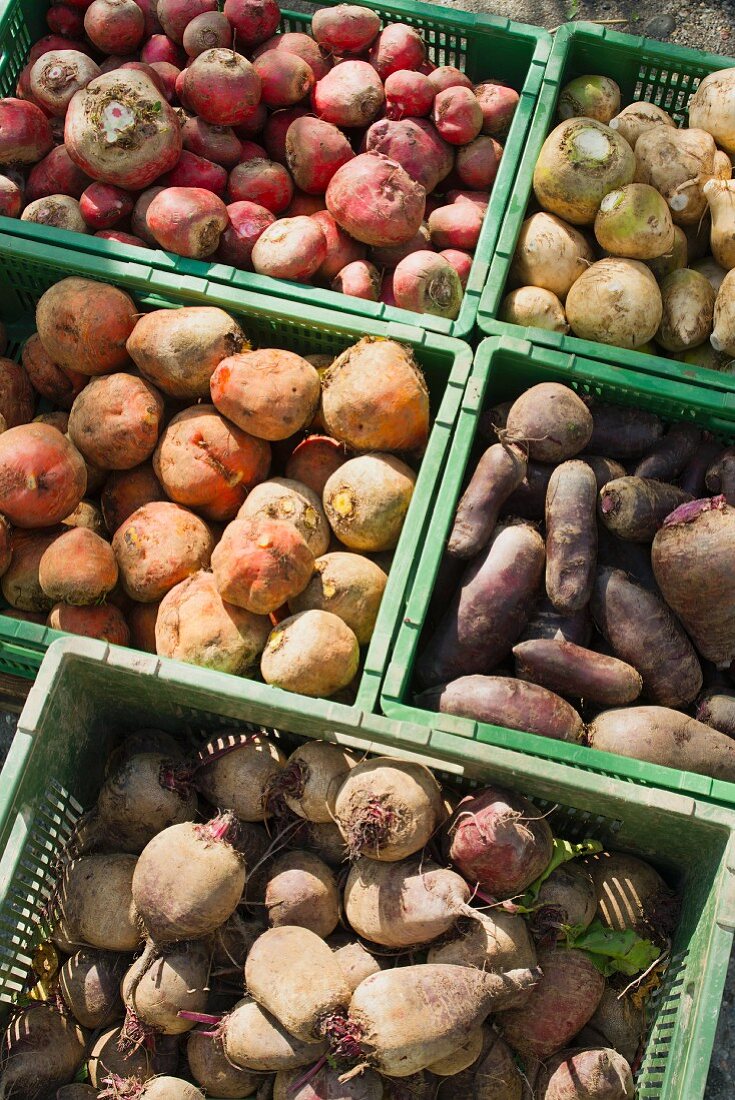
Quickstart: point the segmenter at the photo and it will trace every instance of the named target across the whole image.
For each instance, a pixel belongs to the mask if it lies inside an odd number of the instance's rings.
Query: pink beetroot
[[[374,246],[400,244],[411,239],[418,231],[424,216],[426,193],[424,188],[413,180],[397,162],[379,154],[367,153],[358,156],[340,168],[330,182],[326,195],[327,208],[337,222],[345,231],[358,240]]]
[[[159,180],[164,187],[193,188],[202,188],[210,191],[221,198],[225,194],[228,178],[227,170],[220,165],[187,151],[182,151],[180,159],[174,168]]]
[[[466,187],[487,192],[492,186],[499,169],[503,148],[493,137],[482,134],[469,143],[459,148],[456,155],[455,166],[457,174]]]
[[[72,96],[100,72],[98,66],[85,54],[78,51],[52,51],[45,54],[34,63],[30,73],[30,89],[36,103],[48,113],[58,117],[64,116]]]
[[[317,116],[340,127],[364,127],[377,117],[384,103],[385,96],[381,80],[373,67],[363,60],[347,60],[336,66],[315,85],[312,95],[312,103]]]
[[[177,81],[181,71],[176,66],[166,62],[153,62],[150,67],[156,75],[160,83],[164,95],[169,104],[178,103],[177,86]]]
[[[298,32],[288,32],[274,36],[267,40],[254,51],[253,57],[258,58],[264,53],[272,50],[288,52],[297,56],[307,63],[317,81],[321,79],[332,67],[331,59],[309,35]]]
[[[162,248],[180,255],[193,258],[206,258],[217,250],[220,238],[228,223],[227,211],[224,202],[210,191],[200,188],[166,187],[156,195],[147,210],[146,223],[151,234]]]
[[[428,74],[428,78],[434,90],[435,94],[452,87],[461,87],[472,88],[472,81],[460,70],[452,66],[440,66]]]
[[[239,143],[240,149],[236,163],[245,163],[252,160],[259,159],[267,160],[268,156],[264,147],[253,141],[246,140]]]
[[[192,19],[204,12],[212,12],[217,10],[217,0],[157,0],[157,15],[165,34],[176,43],[182,44],[184,31]]]
[[[391,74],[385,81],[386,113],[387,119],[398,120],[408,117],[418,118],[428,116],[431,111],[436,93],[428,77],[418,72],[409,70],[401,70]]]
[[[377,268],[371,263],[364,260],[352,262],[340,270],[331,283],[331,289],[349,296],[371,301],[378,301],[380,293],[382,277]]]
[[[284,51],[270,50],[262,54],[254,61],[253,66],[261,81],[261,98],[268,108],[275,109],[291,106],[301,101],[311,90],[315,83],[314,75],[310,67],[300,56]]]
[[[130,246],[146,248],[152,247],[146,241],[135,235],[114,229],[104,230],[95,232],[93,236]]]
[[[374,41],[380,30],[380,17],[368,8],[345,4],[331,8],[319,8],[313,16],[311,29],[315,39],[324,50],[335,56],[346,56],[363,53]]]
[[[430,235],[427,227],[423,223],[414,237],[400,245],[384,247],[371,248],[370,259],[380,268],[395,268],[400,261],[413,252],[425,250],[432,250]]]
[[[424,62],[426,54],[424,41],[417,30],[405,24],[395,23],[387,26],[378,36],[369,53],[369,61],[384,82],[391,74],[400,70],[418,70]]]
[[[266,160],[254,159],[237,165],[231,172],[228,181],[228,194],[232,202],[247,201],[259,204],[275,214],[283,213],[290,204],[293,193],[293,187],[290,175],[282,165]]]
[[[265,230],[257,240],[252,251],[252,265],[258,274],[297,281],[307,281],[314,276],[326,257],[326,240],[318,224],[310,217],[299,216],[279,220]]]
[[[434,210],[429,216],[428,223],[432,243],[437,249],[456,248],[472,251],[477,245],[484,218],[484,212],[472,202],[457,202]]]
[[[40,39],[31,46],[28,57],[28,65],[32,66],[35,61],[45,53],[52,51],[71,50],[79,50],[86,53],[91,53],[91,48],[86,44],[55,34],[51,34]]]
[[[192,60],[191,64],[184,70],[182,83],[185,100],[192,110],[208,122],[221,125],[235,125],[247,118],[252,108],[259,104],[261,91],[260,80],[251,63],[244,57],[233,50],[213,49],[204,52]]]
[[[286,155],[288,167],[298,188],[309,194],[324,194],[332,177],[339,168],[354,157],[352,147],[343,133],[335,125],[307,115],[292,123],[288,130],[286,140]]]
[[[183,33],[182,42],[187,55],[192,58],[209,49],[218,48],[227,48],[232,46],[232,28],[227,18],[223,13],[216,11],[205,11],[194,17],[187,25]]]
[[[5,176],[0,176],[0,216],[15,218],[19,217],[23,204],[23,194],[19,186],[12,180]]]
[[[267,40],[276,32],[280,21],[280,10],[275,0],[225,0],[224,13],[235,30],[238,44],[243,47],[250,50]]]
[[[64,4],[59,4],[49,9],[46,15],[46,20],[49,30],[53,33],[74,39],[82,38],[84,31],[84,15],[82,11]]]
[[[229,169],[233,168],[241,160],[242,144],[230,127],[213,125],[197,117],[189,117],[182,127],[182,136],[184,149],[192,153]]]
[[[486,212],[490,198],[489,192],[481,191],[455,189],[447,191],[446,198],[449,203],[470,202],[479,208],[483,214]],[[443,204],[437,204],[437,207]]]
[[[398,264],[393,274],[393,289],[396,304],[401,308],[456,320],[461,305],[463,293],[459,275],[453,266],[441,256],[429,251],[414,252]]]
[[[327,247],[326,256],[317,273],[318,278],[327,282],[331,282],[341,270],[348,265],[366,258],[366,246],[350,237],[336,222],[330,213],[326,210],[322,210],[311,215],[313,219],[320,227],[325,237]]]
[[[483,114],[479,103],[472,90],[468,88],[454,86],[438,93],[435,98],[432,117],[436,128],[444,139],[454,145],[462,145],[472,141],[479,135],[483,124]]]
[[[268,113],[265,104],[259,102],[256,106],[250,108],[245,119],[234,126],[235,131],[237,136],[244,139],[248,139],[260,135],[268,119]]]
[[[8,98],[0,100],[0,165],[24,164],[34,164],[49,152],[53,144],[52,131],[47,117],[39,107],[19,99]]]
[[[154,34],[145,43],[140,52],[140,60],[149,64],[156,62],[167,62],[181,68],[185,64],[186,56],[184,51],[165,34]]]
[[[301,215],[310,216],[318,212],[326,212],[325,195],[309,195],[295,188],[292,200],[286,212],[287,216],[294,216]]]
[[[25,191],[25,200],[29,202],[53,194],[66,194],[78,199],[91,181],[89,176],[80,169],[71,159],[64,144],[53,149],[30,170]]]
[[[483,115],[482,133],[498,137],[505,135],[509,129],[519,101],[519,95],[515,90],[504,85],[490,82],[484,82],[475,86],[474,93],[480,105]]]
[[[229,223],[222,235],[217,253],[217,259],[238,268],[251,268],[251,259],[253,247],[262,233],[276,221],[274,214],[263,206],[248,201],[232,202],[227,208]]]
[[[132,0],[94,0],[84,15],[84,28],[87,35],[94,45],[104,53],[125,55],[134,52],[142,42],[145,31],[145,19],[141,8]]]
[[[423,119],[406,119],[399,121],[382,119],[370,126],[365,139],[366,152],[380,153],[398,162],[412,179],[421,184],[428,193],[434,190],[452,169],[454,158],[453,148],[441,138],[430,121]]]
[[[134,206],[134,199],[128,192],[113,185],[95,182],[90,185],[83,193],[80,199],[80,211],[86,223],[93,231],[108,229],[115,225],[121,220],[131,214]]]
[[[292,123],[298,119],[312,114],[305,106],[294,106],[289,108],[277,111],[268,117],[262,132],[261,140],[271,160],[275,161],[285,167],[287,163],[286,150],[286,140],[288,131]]]
[[[450,248],[440,252],[439,255],[453,266],[459,276],[461,285],[463,289],[465,288],[469,277],[473,261],[473,256],[464,250]]]

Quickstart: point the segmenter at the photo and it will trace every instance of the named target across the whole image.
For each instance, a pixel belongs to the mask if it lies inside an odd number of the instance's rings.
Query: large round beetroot
[[[56,429],[45,424],[33,423],[14,427],[0,435],[0,511],[16,526],[27,528],[49,527],[61,521],[75,509],[84,494],[87,481],[84,460],[74,446]]]
[[[261,80],[253,66],[246,58],[232,50],[219,48],[207,50],[197,56],[183,72],[183,95],[188,107],[205,121],[215,125],[235,126],[246,121],[253,110],[261,101]]]
[[[142,190],[163,173],[172,169],[179,159],[182,149],[181,129],[176,114],[148,77],[141,72],[122,68],[102,75],[93,80],[72,98],[66,117],[64,140],[71,159],[94,179],[132,190]]]
[[[422,185],[414,181],[396,161],[375,153],[364,153],[342,166],[331,179],[326,194],[327,209],[341,228],[359,241],[374,246],[398,245],[408,241],[417,234],[424,216],[426,201],[426,191]]]
[[[0,101],[0,165],[21,164],[34,164],[49,152],[53,144],[53,137],[49,121],[41,109],[33,104],[19,99],[7,98]]]

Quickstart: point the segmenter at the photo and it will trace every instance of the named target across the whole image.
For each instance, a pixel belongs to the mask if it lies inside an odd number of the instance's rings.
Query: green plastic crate
[[[178,275],[182,286],[199,284],[205,278],[240,290],[261,292],[306,306],[316,305],[367,318],[398,321],[456,337],[468,337],[474,330],[478,306],[511,189],[530,126],[551,47],[551,38],[545,30],[489,15],[454,10],[410,0],[385,0],[369,7],[387,23],[404,22],[419,29],[427,43],[429,58],[438,65],[452,65],[466,71],[473,80],[496,79],[513,86],[520,94],[520,101],[509,133],[459,316],[455,321],[412,312],[339,294],[333,291],[244,272],[224,264],[187,259],[159,250],[146,250],[80,234],[0,217],[0,232],[12,233],[26,240],[57,245],[105,258],[127,259]],[[25,62],[31,44],[48,32],[45,22],[45,0],[10,0],[0,20],[0,95],[14,95],[17,78]],[[312,16],[284,9],[280,30],[309,32]],[[324,4],[314,4],[314,9],[335,5],[340,0],[329,0]]]
[[[687,125],[687,104],[703,78],[711,72],[735,65],[735,59],[623,34],[602,26],[586,23],[568,23],[557,31],[538,104],[508,205],[478,312],[478,325],[483,334],[496,332],[492,322],[498,315],[518,237],[532,193],[533,171],[545,138],[556,123],[556,106],[559,93],[570,79],[589,73],[611,76],[621,86],[622,104],[642,100],[652,102],[669,112],[679,125]],[[539,328],[515,326],[516,335],[541,345],[608,362],[658,377],[675,378],[735,391],[735,377],[677,361],[662,355],[650,355],[564,335]]]
[[[353,711],[337,704],[317,703],[306,720],[293,696],[276,706],[259,685],[249,684],[239,692],[230,677],[209,672],[194,685],[181,665],[83,639],[66,639],[52,645],[24,709],[0,783],[0,1002],[12,1001],[24,986],[33,947],[40,937],[35,917],[52,887],[57,858],[81,811],[93,805],[109,752],[124,731],[149,724],[198,741],[211,732],[246,723],[276,731],[287,750],[306,738],[320,737],[368,752],[414,758],[436,769],[451,786],[463,792],[492,781],[530,796],[558,834],[573,840],[592,837],[611,847],[631,851],[655,863],[684,896],[682,918],[672,946],[672,962],[663,984],[651,1003],[650,1031],[637,1082],[639,1100],[698,1100],[703,1094],[735,924],[735,814],[670,792],[654,791],[475,742],[458,753],[456,737],[371,715],[356,725]]]
[[[560,382],[601,401],[647,409],[669,420],[699,423],[727,442],[735,440],[735,395],[674,381],[638,376],[624,368],[578,357],[551,349],[539,348],[517,338],[513,326],[502,326],[505,335],[488,338],[480,344],[432,517],[431,530],[413,578],[381,692],[381,708],[384,714],[456,735],[469,752],[476,741],[513,750],[637,784],[680,792],[735,808],[735,783],[639,761],[578,745],[421,709],[413,703],[413,671],[441,559],[466,477],[474,467],[468,466],[481,410],[519,395],[531,386],[548,381]]]
[[[362,320],[303,305],[296,310],[281,301],[205,283],[207,305],[221,307],[238,318],[255,346],[276,346],[308,353],[337,353],[364,335],[391,337],[412,345],[431,391],[432,431],[390,573],[375,630],[366,655],[356,701],[356,706],[374,710],[389,650],[403,605],[404,595],[449,446],[462,395],[472,367],[472,352],[466,344],[438,334],[422,333],[371,319]],[[200,303],[203,292],[180,287],[178,277],[154,270],[146,265],[112,261],[0,235],[0,317],[7,323],[10,343],[8,354],[19,358],[21,343],[34,328],[34,304],[49,286],[72,274],[113,283],[130,293],[147,308],[175,307]],[[62,635],[55,631],[0,615],[0,671],[33,679],[48,644]],[[200,670],[187,665],[192,680]]]

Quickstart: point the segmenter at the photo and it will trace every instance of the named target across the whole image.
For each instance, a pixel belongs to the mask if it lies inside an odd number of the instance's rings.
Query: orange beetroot
[[[498,171],[503,150],[501,145],[492,137],[482,134],[471,142],[458,149],[455,164],[457,174],[462,182],[466,187],[485,192],[491,188]]]
[[[300,482],[313,490],[321,498],[325,484],[329,478],[349,458],[345,445],[327,436],[311,435],[297,445],[286,464],[285,471],[286,478]]]
[[[483,82],[475,86],[474,93],[480,105],[483,115],[482,133],[498,137],[506,134],[510,126],[519,102],[519,95],[515,90],[507,86],[490,82]]]
[[[309,93],[315,82],[314,75],[310,67],[300,56],[284,51],[270,50],[260,55],[252,64],[261,81],[261,100],[270,109],[284,108],[299,102]]]
[[[155,629],[160,602],[145,604],[133,603],[127,612],[127,620],[130,633],[130,644],[135,648],[152,654],[156,654],[156,646]]]
[[[478,242],[484,218],[484,213],[481,208],[470,202],[457,202],[434,210],[429,216],[428,223],[432,243],[437,249],[456,248],[473,251]]]
[[[354,158],[352,147],[343,133],[332,124],[310,116],[305,116],[291,123],[286,136],[286,155],[288,167],[297,186],[307,194],[324,194],[332,177],[341,166]]]
[[[314,37],[321,47],[331,54],[339,57],[360,54],[368,48],[375,39],[380,29],[380,19],[375,11],[355,5],[343,4],[332,8],[320,8],[313,14],[311,29]]]
[[[108,530],[112,536],[121,524],[134,512],[146,504],[166,499],[162,488],[155,475],[151,463],[145,463],[131,470],[113,471],[107,479],[100,498],[103,515]]]
[[[385,81],[386,113],[387,119],[398,120],[407,117],[424,117],[430,114],[436,92],[428,77],[421,73],[409,70],[400,70],[391,74]]]
[[[118,568],[114,553],[108,542],[86,527],[73,527],[53,542],[44,553],[39,563],[39,582],[43,590],[52,601],[81,606],[100,603],[117,584]]]
[[[35,405],[35,397],[29,376],[24,365],[20,365],[8,358],[0,358],[0,412],[5,422],[5,427],[9,428],[28,423],[33,417]]]
[[[246,120],[252,109],[260,103],[261,82],[251,63],[244,57],[232,50],[218,48],[205,51],[191,61],[190,65],[183,70],[182,89],[187,106],[206,121],[215,124],[232,126]]]
[[[113,604],[79,607],[58,603],[49,614],[46,624],[52,629],[102,640],[112,644],[127,646],[130,640],[130,632],[122,612]]]
[[[329,53],[325,53],[316,41],[307,34],[299,32],[287,32],[271,37],[254,51],[253,56],[256,59],[268,51],[284,51],[295,55],[305,61],[313,73],[315,80],[321,79],[332,68],[332,61]]]
[[[305,589],[313,573],[315,559],[306,542],[294,525],[283,521],[254,518],[236,520],[229,524],[212,555],[212,568],[219,592],[223,599],[255,614],[266,615],[275,610]]]
[[[217,195],[201,187],[183,187],[167,186],[153,198],[146,213],[147,228],[160,246],[167,250],[186,257],[205,258],[216,252],[222,232],[226,229],[228,222],[225,204]]]
[[[55,527],[48,530],[37,531],[17,530],[13,531],[11,560],[2,577],[2,594],[10,606],[22,612],[47,612],[53,603],[44,593],[39,581],[39,565],[44,552],[66,529],[62,527]]]
[[[266,228],[255,243],[251,256],[253,268],[258,274],[297,281],[308,281],[317,273],[327,256],[326,240],[319,224],[310,217],[299,216],[292,218],[283,218]]]
[[[213,535],[204,520],[182,506],[166,501],[146,504],[126,519],[114,534],[112,544],[118,563],[122,585],[126,594],[139,602],[148,603],[159,601],[170,589],[190,575],[208,567],[214,545]]]
[[[52,149],[53,138],[50,124],[46,116],[40,108],[32,103],[12,98],[0,99],[0,165],[34,164]]]
[[[253,247],[264,230],[274,223],[275,215],[259,204],[247,201],[238,201],[227,206],[229,224],[221,237],[216,257],[223,262],[241,268],[252,268],[251,259]]]
[[[88,377],[72,371],[66,370],[54,363],[44,348],[38,333],[34,333],[25,343],[22,353],[22,364],[33,387],[39,394],[63,409],[70,409],[75,398],[87,383]],[[0,399],[0,411],[8,421],[5,409]]]
[[[336,221],[327,210],[321,210],[310,216],[319,225],[325,237],[326,243],[326,256],[316,274],[319,279],[329,282],[346,266],[356,261],[365,260],[367,250],[365,245],[355,240],[337,225]]]
[[[95,182],[85,189],[80,198],[80,211],[87,225],[94,230],[109,229],[132,212],[135,200],[128,192],[113,185]]]
[[[404,24],[394,23],[384,28],[380,33],[369,51],[369,61],[384,82],[391,74],[401,70],[418,70],[424,62],[426,55],[425,44],[419,32],[414,28]]]
[[[384,103],[385,97],[382,83],[374,68],[365,61],[347,60],[333,68],[315,85],[312,95],[312,102],[315,112],[320,118],[337,126],[349,128],[366,126],[377,117]]]
[[[156,7],[157,18],[169,39],[178,44],[182,43],[184,31],[188,25],[195,17],[204,12],[212,12],[217,10],[217,0],[158,0]],[[170,60],[167,58],[156,58],[156,60]],[[174,58],[173,64],[180,64]]]
[[[102,53],[125,55],[134,52],[142,42],[145,32],[145,20],[141,8],[132,0],[94,0],[84,15],[84,29],[89,39]]]
[[[218,11],[205,11],[194,17],[185,27],[182,38],[183,45],[187,55],[191,58],[196,57],[207,49],[232,47],[232,28],[226,16]]]
[[[0,435],[0,511],[16,526],[26,528],[46,527],[58,523],[75,509],[85,493],[87,480],[84,462],[80,454],[57,429],[45,424],[32,423],[12,428]]]
[[[228,176],[226,169],[222,166],[184,149],[178,161],[172,170],[160,178],[162,185],[166,187],[189,188],[203,188],[222,198],[225,192]]]
[[[10,565],[12,554],[12,529],[8,521],[4,516],[0,515],[0,578],[4,575]]]
[[[145,379],[121,372],[91,380],[74,401],[69,418],[69,434],[72,441],[86,460],[101,469],[131,469],[148,459],[155,448],[163,420],[164,406],[162,395]]]
[[[454,154],[451,146],[442,139],[431,122],[425,119],[405,119],[401,121],[382,119],[371,126],[366,135],[366,151],[382,154],[398,162],[410,177],[422,185],[429,194],[451,171],[454,161]]]
[[[426,197],[425,189],[413,180],[396,161],[374,152],[360,155],[340,168],[331,180],[326,193],[327,208],[340,226],[358,241],[375,246],[402,244],[416,235],[423,219]]]
[[[270,159],[286,167],[287,163],[286,152],[286,140],[288,131],[292,123],[298,119],[312,114],[305,105],[296,105],[276,111],[268,116],[262,130],[261,140]]]
[[[197,117],[191,117],[186,119],[182,129],[183,146],[185,150],[230,170],[240,161],[242,153],[242,144],[232,128],[208,123]]]
[[[346,295],[370,301],[378,301],[381,287],[382,275],[373,264],[365,260],[358,260],[350,263],[341,269],[331,282],[331,289]]]
[[[280,10],[275,0],[225,0],[224,13],[237,33],[237,41],[248,50],[269,39],[277,30],[280,20]]]
[[[183,411],[173,418],[164,431],[153,458],[153,470],[170,499],[202,512],[206,518],[217,521],[228,521],[234,518],[250,490],[268,476],[271,455],[269,443],[248,434],[220,416],[212,405],[200,405]]]
[[[436,94],[448,88],[455,87],[461,87],[472,88],[472,81],[460,70],[452,66],[440,66],[428,74],[428,78]]]
[[[244,430],[260,439],[275,441],[288,438],[310,423],[316,410],[320,394],[320,380],[317,371],[309,362],[293,352],[275,349],[263,349],[233,355],[221,361],[212,375],[210,385],[212,399],[219,412]]]
[[[248,201],[264,207],[274,214],[282,214],[290,204],[293,193],[293,185],[288,171],[281,165],[275,162],[256,158],[236,165],[231,172],[228,181],[228,193],[232,202]]]
[[[454,145],[463,145],[475,139],[479,134],[483,125],[483,113],[479,103],[472,90],[468,88],[453,86],[438,93],[435,99],[432,116],[435,126],[444,139]]]

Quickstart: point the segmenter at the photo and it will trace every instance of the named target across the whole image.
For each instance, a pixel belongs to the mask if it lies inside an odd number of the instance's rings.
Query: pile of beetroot
[[[182,743],[165,732],[147,729],[130,735],[111,756],[96,805],[80,822],[49,909],[51,938],[44,946],[43,1002],[18,1012],[4,1035],[3,1096],[11,1100],[56,1096],[57,1100],[202,1100],[206,1096],[287,1100],[631,1100],[635,1092],[632,1073],[646,1039],[646,997],[660,981],[677,918],[678,899],[653,866],[629,854],[605,851],[595,840],[576,844],[554,837],[546,815],[520,794],[491,785],[460,799],[421,764],[385,757],[359,759],[347,749],[320,740],[302,744],[286,759],[277,740],[259,733],[227,732],[185,758]]]
[[[215,260],[263,275],[329,287],[348,295],[454,319],[458,314],[506,135],[518,101],[517,91],[489,80],[475,86],[458,68],[433,66],[420,33],[406,24],[382,24],[370,9],[347,4],[315,13],[311,33],[276,33],[281,15],[275,0],[227,0],[221,13],[215,0],[67,0],[50,8],[47,18],[52,33],[34,45],[17,84],[17,99],[0,100],[0,214],[142,246],[159,247],[186,257]]]

